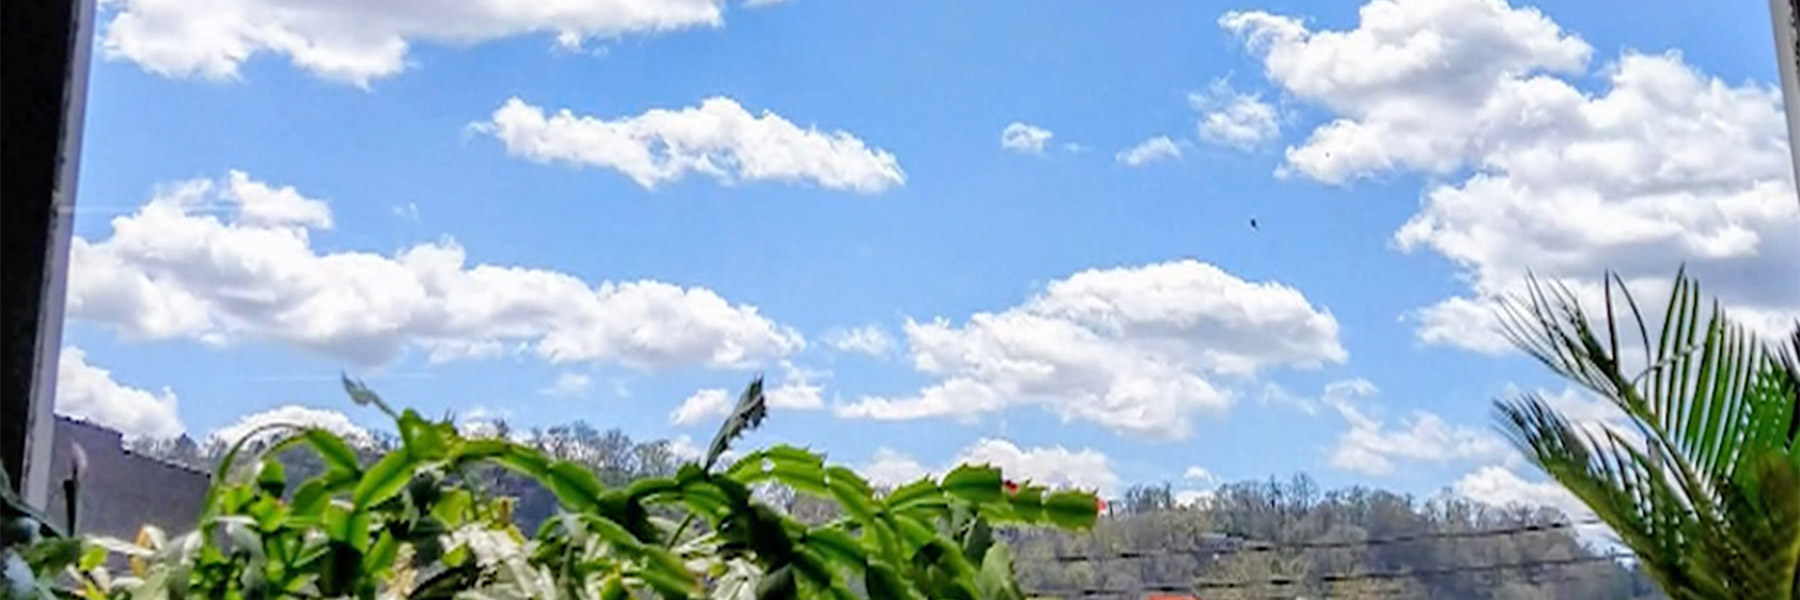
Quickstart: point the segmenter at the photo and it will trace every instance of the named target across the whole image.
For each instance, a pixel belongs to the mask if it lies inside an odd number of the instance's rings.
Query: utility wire
[[[1186,584],[1154,584],[1131,588],[1082,588],[1066,590],[1044,590],[1026,595],[1035,597],[1079,597],[1125,595],[1148,593],[1190,593],[1200,590],[1208,590],[1290,586],[1311,583],[1340,583],[1344,582],[1399,579],[1552,567],[1561,567],[1609,561],[1633,557],[1628,553],[1610,553],[1593,556],[1446,567],[1427,569],[1324,574],[1316,577],[1296,576],[1279,576],[1258,580],[1201,580]]]
[[[1360,540],[1317,542],[1283,543],[1225,538],[1226,545],[1215,547],[1195,547],[1125,550],[1096,554],[1064,554],[1051,556],[1052,561],[1064,563],[1089,562],[1104,560],[1149,558],[1161,556],[1185,555],[1241,554],[1271,552],[1286,550],[1306,550],[1360,548],[1433,540],[1497,537],[1571,529],[1576,527],[1603,524],[1595,518],[1582,520],[1554,522],[1495,529],[1408,534]]]

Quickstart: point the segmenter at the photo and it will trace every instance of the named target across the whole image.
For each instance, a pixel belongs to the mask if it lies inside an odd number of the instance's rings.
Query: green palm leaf
[[[1504,305],[1502,316],[1506,334],[1516,346],[1558,374],[1606,398],[1623,412],[1642,439],[1609,429],[1596,433],[1563,417],[1536,394],[1498,403],[1500,427],[1525,456],[1589,507],[1634,553],[1667,594],[1674,599],[1792,599],[1800,560],[1800,455],[1794,443],[1800,417],[1796,410],[1800,378],[1800,330],[1793,341],[1794,354],[1773,352],[1749,330],[1732,322],[1716,303],[1706,304],[1693,280],[1678,272],[1657,336],[1652,339],[1642,313],[1620,277],[1609,275],[1603,288],[1605,313],[1592,319],[1568,288],[1531,279],[1527,294]],[[1636,326],[1644,366],[1633,371],[1621,349],[1620,325]],[[1615,290],[1629,312],[1627,320],[1616,314]]]

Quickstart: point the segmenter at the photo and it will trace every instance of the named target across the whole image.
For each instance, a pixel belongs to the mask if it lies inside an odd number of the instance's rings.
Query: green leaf
[[[941,506],[944,502],[944,492],[936,483],[927,477],[895,489],[886,495],[884,501],[890,509],[897,511],[904,511],[916,508]]]
[[[406,409],[398,421],[397,426],[405,448],[420,461],[431,461],[443,459],[449,451],[448,442],[433,423],[426,421],[411,409]]]
[[[1084,529],[1091,528],[1098,518],[1098,498],[1090,493],[1075,491],[1059,491],[1050,495],[1043,501],[1043,515],[1052,523],[1060,527],[1072,529]]]
[[[756,600],[783,600],[798,597],[796,586],[794,570],[792,565],[783,565],[765,574],[757,585],[755,596]]]
[[[722,424],[711,443],[702,466],[703,470],[710,470],[728,449],[731,442],[748,431],[756,428],[767,415],[766,402],[763,393],[763,379],[759,376],[752,380],[741,395],[737,404]]]
[[[264,460],[258,467],[256,478],[256,486],[266,494],[278,497],[285,493],[286,485],[285,470],[280,462],[272,458]]]
[[[97,544],[86,547],[77,565],[77,569],[83,571],[90,571],[102,565],[108,556],[108,549]]]
[[[632,482],[625,489],[625,495],[630,498],[637,499],[645,499],[665,494],[674,493],[682,490],[682,484],[674,479],[666,477],[645,477]]]
[[[860,543],[842,530],[834,528],[816,528],[805,533],[803,544],[817,552],[820,556],[838,563],[842,566],[860,568],[867,560],[866,552]]]
[[[534,450],[514,445],[508,445],[492,458],[495,463],[519,473],[533,477],[545,477],[549,470],[550,460]]]
[[[904,516],[892,516],[890,521],[898,532],[902,540],[910,547],[917,548],[929,545],[936,540],[936,532],[928,525],[910,517]]]
[[[77,563],[83,555],[82,540],[75,538],[51,538],[36,543],[25,548],[21,555],[37,574],[46,575],[58,573]]]
[[[542,479],[542,483],[566,506],[572,509],[582,511],[594,510],[598,505],[598,499],[606,491],[597,478],[582,465],[568,461],[557,461],[550,464]]]
[[[764,453],[760,451],[755,451],[746,454],[735,461],[724,471],[725,476],[741,481],[748,481],[766,471],[767,463]]]
[[[1044,494],[1046,490],[1041,486],[1026,484],[1020,486],[1009,495],[1007,507],[1009,520],[1026,523],[1038,523],[1045,520],[1044,509]]]
[[[774,465],[767,473],[767,477],[791,487],[797,492],[818,497],[824,497],[830,495],[825,483],[825,474],[823,469],[811,464],[796,462],[782,462]],[[749,484],[755,480],[745,480]]]
[[[679,562],[674,570],[660,565],[650,568],[637,570],[634,574],[655,589],[665,597],[672,598],[688,598],[699,592],[700,586]]]
[[[882,561],[871,560],[864,573],[865,590],[870,600],[925,600],[913,588],[909,581],[904,578],[890,565]]]
[[[389,531],[382,531],[377,537],[375,542],[369,549],[362,562],[362,568],[364,573],[371,576],[383,572],[392,565],[399,547],[399,542]]]
[[[860,523],[867,523],[873,520],[878,507],[872,497],[872,491],[864,480],[849,469],[839,466],[834,466],[827,469],[828,487],[831,494],[845,513]]]
[[[940,487],[948,494],[977,504],[999,502],[1004,498],[1001,475],[999,470],[990,466],[961,465],[943,477]]]
[[[785,444],[779,444],[763,450],[760,453],[768,460],[777,465],[788,463],[796,463],[824,469],[823,457],[807,449]]]
[[[436,502],[430,507],[430,514],[435,518],[453,527],[463,524],[467,518],[467,514],[473,504],[473,498],[468,491],[457,489],[447,489],[441,494]]]
[[[229,501],[224,495],[241,490],[234,485],[233,478],[237,457],[250,442],[259,438],[263,433],[281,430],[295,430],[300,428],[290,423],[269,423],[255,427],[233,442],[228,448],[213,471],[213,481],[202,504],[202,511],[199,520],[202,525],[223,512],[227,512],[242,504],[241,500]],[[277,441],[274,445],[280,445],[284,441]]]
[[[451,461],[457,464],[464,464],[470,462],[492,459],[513,450],[515,445],[507,441],[495,439],[476,439],[463,441],[454,448],[450,457]]]
[[[361,471],[356,452],[337,435],[323,429],[307,429],[301,434],[330,470],[354,474]]]
[[[614,572],[607,575],[602,581],[600,588],[599,598],[602,600],[629,600],[630,597],[623,583],[622,573]]]
[[[353,402],[361,406],[373,406],[389,416],[397,419],[398,415],[374,392],[365,385],[359,381],[353,380],[345,374],[340,374],[342,385]]]
[[[989,547],[982,558],[980,568],[976,577],[976,585],[983,600],[1021,600],[1023,595],[1018,586],[1013,573],[1012,557],[1005,543],[997,543]]]
[[[324,531],[330,540],[341,543],[360,552],[367,548],[370,528],[369,514],[359,511],[350,511],[334,504],[326,508],[323,520]]]
[[[406,449],[402,448],[388,453],[371,467],[352,492],[352,502],[359,509],[375,505],[390,499],[401,491],[411,479],[418,465]]]
[[[964,555],[971,560],[982,560],[991,549],[995,542],[992,529],[986,520],[981,518],[973,518],[961,539]]]
[[[322,479],[314,479],[303,483],[293,495],[290,501],[289,508],[294,517],[302,519],[315,519],[321,514],[330,498],[327,490],[326,481]]]

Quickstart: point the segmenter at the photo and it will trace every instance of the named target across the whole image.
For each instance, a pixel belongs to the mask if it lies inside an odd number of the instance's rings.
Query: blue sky
[[[1446,488],[1491,501],[1562,502],[1490,432],[1491,399],[1539,389],[1603,424],[1612,416],[1494,341],[1488,310],[1529,267],[1587,289],[1608,266],[1653,289],[1683,260],[1724,282],[1712,289],[1758,324],[1792,318],[1800,295],[1758,283],[1792,274],[1784,236],[1800,221],[1780,118],[1767,15],[1759,4],[1424,2],[1133,3],[1130,10],[1089,3],[668,2],[637,14],[597,1],[546,16],[505,2],[462,16],[405,4],[286,7],[286,0],[222,0],[173,6],[125,0],[104,6],[91,78],[77,217],[61,409],[138,433],[202,435],[290,404],[345,413],[359,425],[379,422],[340,399],[336,371],[364,375],[391,399],[429,412],[494,413],[526,426],[581,419],[646,437],[707,437],[716,420],[705,389],[735,390],[759,371],[789,395],[758,439],[813,444],[839,460],[898,477],[963,459],[992,460],[1044,481],[1100,487],[1167,481],[1193,491],[1224,481],[1306,472],[1329,485],[1365,484],[1424,493]],[[889,341],[877,354],[833,347],[846,331],[862,328]],[[418,249],[462,252],[461,265],[404,260]],[[1163,152],[1133,166],[1122,153],[1157,137]],[[432,272],[457,285],[418,287]]]

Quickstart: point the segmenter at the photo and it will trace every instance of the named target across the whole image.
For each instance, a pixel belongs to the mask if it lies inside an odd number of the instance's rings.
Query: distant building
[[[61,482],[69,476],[77,444],[86,458],[86,467],[79,479],[77,533],[133,539],[143,524],[153,524],[172,536],[192,530],[210,484],[210,476],[206,473],[128,451],[123,447],[122,433],[99,425],[58,415],[55,422],[52,457],[50,494],[45,513],[60,525],[67,523],[64,495]]]

